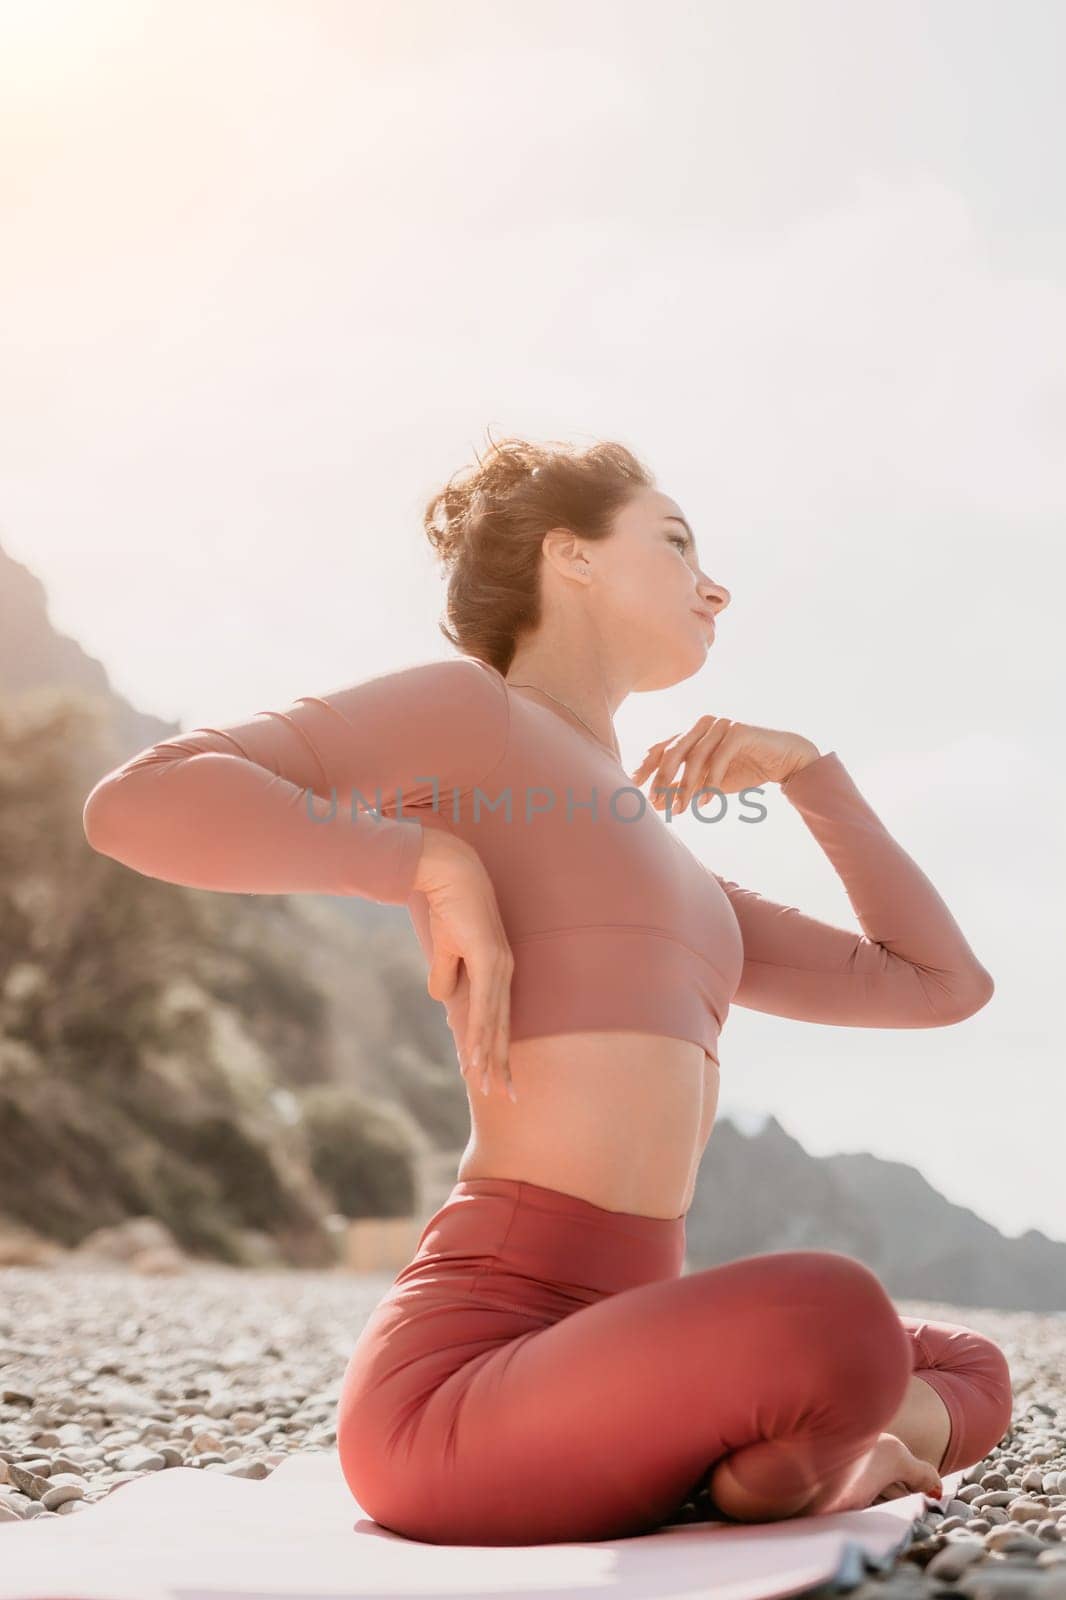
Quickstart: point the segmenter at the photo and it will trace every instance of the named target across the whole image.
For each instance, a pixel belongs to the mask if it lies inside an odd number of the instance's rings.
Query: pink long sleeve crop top
[[[881,1028],[936,1027],[963,1020],[988,1002],[994,986],[938,892],[871,809],[835,751],[819,756],[781,785],[841,879],[863,932],[835,927],[720,877],[695,856],[595,735],[549,697],[531,698],[478,658],[458,657],[414,665],[221,728],[204,728],[155,744],[102,778],[85,801],[83,826],[92,847],[145,875],[202,889],[250,893],[323,892],[406,906],[427,959],[431,956],[428,898],[412,888],[426,827],[448,829],[474,846],[490,874],[513,955],[510,1034],[514,1040],[586,1030],[633,1030],[694,1040],[717,1062],[719,1036],[731,1003],[804,1021]],[[465,984],[446,1008],[454,1036],[464,1037]]]

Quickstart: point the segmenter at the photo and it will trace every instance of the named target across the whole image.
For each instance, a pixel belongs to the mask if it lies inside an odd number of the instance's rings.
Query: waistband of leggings
[[[527,1181],[498,1178],[459,1179],[453,1186],[452,1194],[489,1194],[517,1200],[522,1206],[579,1221],[585,1221],[615,1230],[624,1230],[636,1236],[652,1239],[669,1235],[685,1222],[684,1215],[674,1218],[663,1218],[603,1208],[582,1197]]]
[[[583,1198],[523,1180],[480,1178],[456,1181],[447,1199],[425,1227],[416,1258],[480,1264],[480,1270],[511,1273],[608,1293],[662,1278],[682,1274],[686,1243],[684,1214],[671,1219],[605,1209]]]

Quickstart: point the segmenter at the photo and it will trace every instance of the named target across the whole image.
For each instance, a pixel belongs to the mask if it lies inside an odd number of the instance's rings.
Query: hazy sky
[[[0,28],[0,542],[47,584],[54,625],[76,637],[136,705],[193,727],[451,652],[437,629],[444,592],[420,523],[428,496],[494,434],[628,443],[694,524],[702,565],[734,594],[703,671],[670,691],[631,698],[617,718],[627,759],[706,712],[798,731],[840,754],[866,797],[944,895],[998,986],[991,1004],[959,1027],[906,1031],[824,1028],[733,1009],[723,1034],[722,1110],[772,1111],[811,1153],[861,1149],[916,1165],[939,1190],[1014,1234],[1033,1225],[1066,1240],[1066,1072],[1060,1040],[1063,868],[1059,555],[1066,504],[1066,124],[1058,79],[1066,52],[1066,7],[1017,1],[638,3],[366,3],[316,0],[25,0],[4,6]],[[799,817],[772,786],[766,825],[673,823],[716,870],[814,914],[857,928],[842,887]]]

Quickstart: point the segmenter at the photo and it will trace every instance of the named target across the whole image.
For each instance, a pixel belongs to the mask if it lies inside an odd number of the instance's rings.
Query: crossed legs
[[[963,1325],[904,1316],[899,1317],[912,1354],[913,1368],[901,1406],[881,1427],[902,1440],[912,1453],[944,1472],[977,1463],[1009,1432],[1012,1414],[1012,1384],[1006,1356],[991,1339]],[[729,1458],[719,1463],[707,1481],[711,1497],[726,1514],[747,1521],[786,1517],[808,1507],[813,1496],[800,1484],[789,1494],[782,1483],[762,1496],[739,1483]]]
[[[379,1308],[341,1404],[338,1438],[342,1464],[354,1495],[371,1518],[404,1536],[434,1543],[510,1545],[623,1537],[660,1527],[704,1482],[728,1516],[730,1490],[764,1521],[795,1514],[850,1480],[855,1464],[907,1409],[916,1375],[945,1402],[951,1427],[944,1468],[980,1461],[1010,1426],[1010,1384],[1005,1359],[993,1344],[968,1329],[900,1317],[875,1273],[851,1256],[829,1251],[800,1250],[769,1253],[624,1289],[543,1325],[519,1304],[428,1297]],[[511,1296],[521,1300],[523,1278],[508,1277]]]

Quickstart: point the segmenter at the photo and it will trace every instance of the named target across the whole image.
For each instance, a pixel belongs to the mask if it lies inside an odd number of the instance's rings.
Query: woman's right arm
[[[452,804],[451,790],[469,793],[486,779],[507,747],[509,712],[504,682],[476,661],[461,657],[409,667],[320,697],[301,697],[283,710],[269,710],[224,728],[206,728],[154,745],[99,780],[83,809],[84,831],[94,849],[143,874],[193,888],[256,894],[315,892],[357,896],[382,903],[405,903],[416,890],[426,896],[434,951],[427,986],[431,997],[444,1002],[460,979],[460,963],[471,986],[467,1036],[455,1042],[464,1075],[475,1069],[487,1094],[490,1083],[514,1097],[507,1057],[512,958],[490,877],[474,848],[441,826],[423,827],[416,815]]]
[[[190,887],[244,893],[323,892],[400,905],[413,893],[423,851],[423,825],[410,812],[446,802],[448,789],[471,790],[493,768],[506,740],[507,708],[504,686],[478,663],[462,657],[408,667],[322,696],[302,696],[283,710],[270,710],[222,728],[201,728],[150,747],[102,778],[88,795],[83,812],[83,826],[91,847],[143,874]]]

